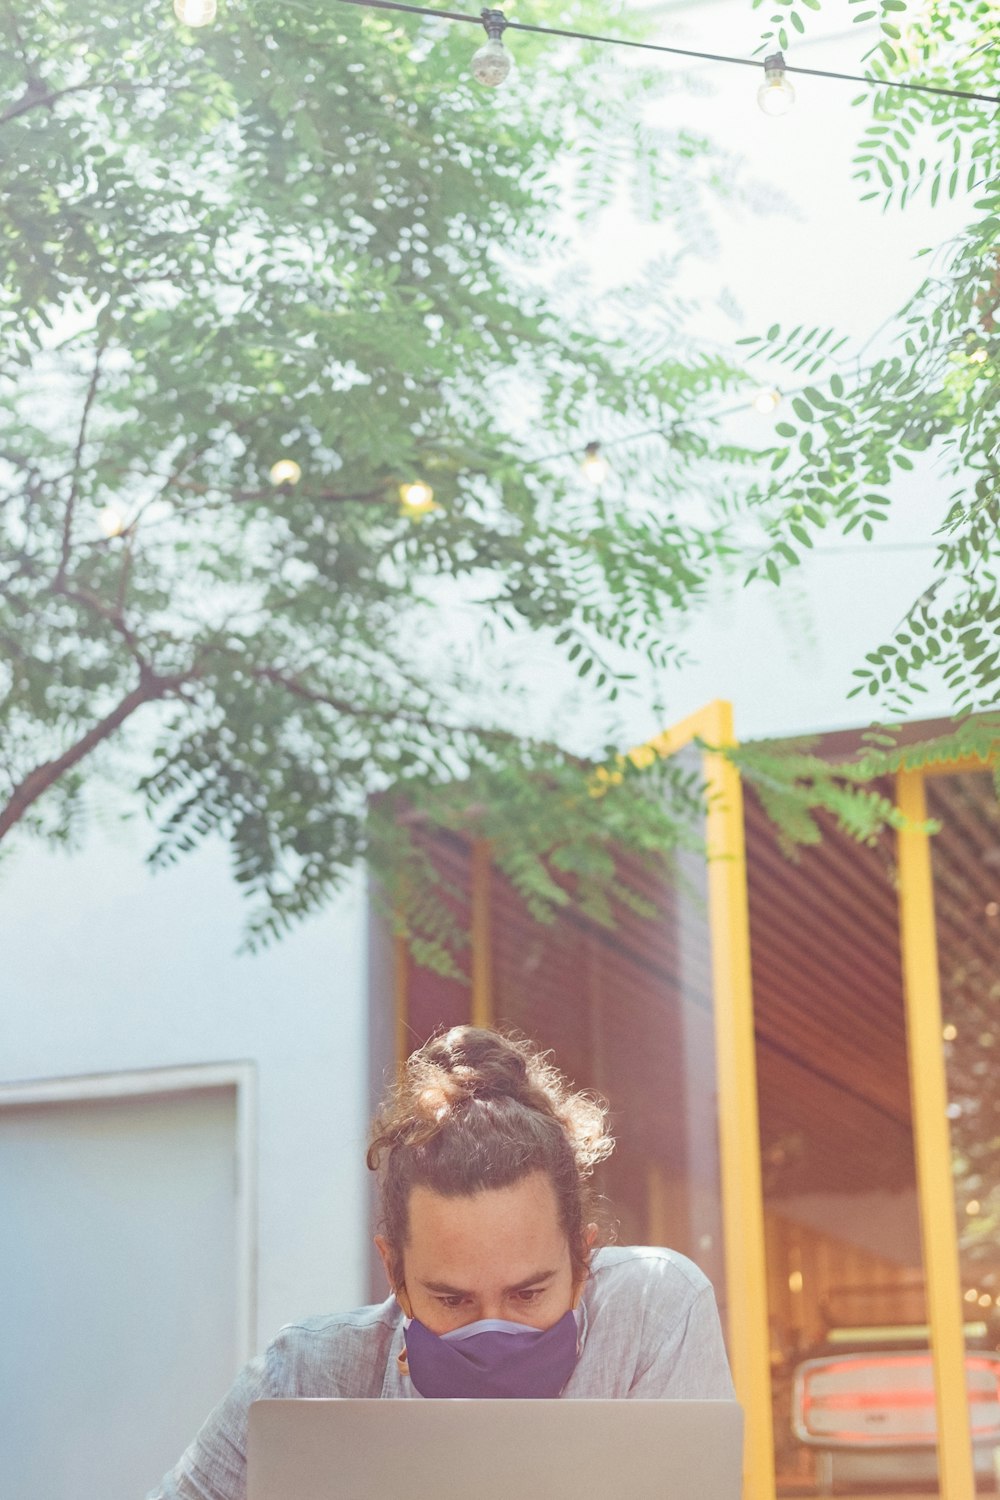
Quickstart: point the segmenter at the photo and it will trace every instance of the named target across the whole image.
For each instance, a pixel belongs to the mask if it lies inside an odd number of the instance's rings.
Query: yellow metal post
[[[493,1025],[491,896],[492,876],[492,863],[489,842],[481,839],[475,841],[472,848],[471,898],[471,1021],[473,1025],[487,1027]]]
[[[966,1385],[963,1315],[947,1107],[947,1088],[942,1041],[942,1022],[932,872],[929,837],[916,826],[898,832],[900,936],[902,956],[915,1153],[936,1396],[940,1500],[974,1500],[975,1486]],[[927,820],[923,773],[904,770],[897,775],[897,804],[910,823],[918,826]]]
[[[707,791],[708,896],[712,954],[716,1058],[729,1344],[734,1383],[746,1417],[744,1500],[772,1500],[775,1490],[764,1223],[760,1155],[746,863],[742,789],[738,770],[715,749],[704,756]],[[719,699],[706,707],[694,732],[718,749],[735,744],[732,706]]]

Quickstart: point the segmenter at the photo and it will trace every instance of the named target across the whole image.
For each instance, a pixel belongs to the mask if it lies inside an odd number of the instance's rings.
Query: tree
[[[5,14],[1,276],[2,482],[3,809],[0,829],[71,838],[87,782],[100,770],[132,775],[161,823],[153,860],[168,861],[214,833],[230,841],[236,876],[256,899],[250,939],[271,937],[322,902],[362,852],[396,872],[409,814],[456,820],[490,838],[508,874],[535,905],[567,900],[560,871],[596,909],[614,872],[609,833],[646,852],[682,838],[688,782],[664,768],[682,807],[644,783],[638,796],[593,799],[588,766],[559,745],[535,742],[425,657],[438,600],[455,600],[496,627],[522,625],[555,640],[588,687],[613,699],[618,686],[600,642],[672,659],[671,618],[693,605],[727,544],[723,509],[707,500],[697,525],[664,514],[664,496],[710,488],[719,461],[690,413],[742,376],[672,333],[673,350],[636,361],[623,333],[575,320],[571,287],[539,290],[530,262],[561,251],[550,230],[562,141],[575,136],[590,211],[620,185],[599,166],[606,151],[640,182],[653,215],[669,212],[670,176],[685,174],[689,200],[708,190],[708,144],[639,127],[627,78],[608,104],[607,55],[561,57],[546,42],[519,41],[520,77],[499,100],[468,78],[472,29],[359,12],[339,4],[229,8],[212,29],[180,28],[163,5],[55,3]],[[669,460],[644,473],[641,453],[616,459],[617,485],[589,495],[573,455],[613,423],[670,432]],[[440,937],[412,869],[392,893],[441,959]],[[400,508],[397,490],[409,481],[433,488],[433,509]]]
[[[407,829],[424,816],[491,840],[499,864],[540,914],[573,897],[607,919],[616,842],[650,860],[689,837],[696,786],[669,762],[625,759],[593,796],[602,747],[537,742],[456,668],[443,670],[430,646],[443,601],[497,629],[525,628],[564,652],[587,690],[614,701],[622,646],[666,664],[676,657],[673,621],[697,605],[712,571],[731,561],[741,498],[766,519],[774,545],[760,569],[775,579],[823,523],[874,531],[883,472],[906,461],[894,423],[919,405],[885,368],[870,372],[864,430],[839,418],[838,374],[796,399],[803,437],[774,454],[775,485],[754,483],[757,459],[704,421],[705,398],[737,388],[746,374],[685,338],[683,312],[656,274],[632,296],[654,306],[660,330],[638,349],[624,309],[590,307],[552,230],[554,208],[567,190],[566,142],[586,215],[612,199],[624,175],[654,218],[733,187],[704,140],[654,133],[642,123],[640,74],[619,74],[608,51],[562,53],[546,38],[517,37],[522,80],[488,95],[469,80],[470,28],[326,5],[276,9],[258,0],[193,33],[160,5],[56,3],[4,16],[4,223],[0,239],[0,397],[5,418],[0,461],[3,807],[0,828],[70,839],[96,771],[131,775],[160,822],[154,860],[167,862],[212,834],[230,841],[236,875],[256,901],[250,939],[269,938],[321,903],[362,853],[384,872],[401,918],[426,939],[425,957],[445,963],[447,940]],[[793,838],[814,836],[813,805],[827,805],[862,838],[893,814],[853,767],[831,772],[808,757],[780,765],[764,746],[742,755]],[[649,443],[616,448],[614,481],[589,495],[575,460],[593,433],[644,431]],[[919,432],[948,419],[964,464],[989,422],[953,391]],[[400,513],[396,490],[410,480],[433,489],[433,509]],[[978,547],[995,501],[985,495],[956,543]],[[597,0],[581,0],[568,19],[599,30]],[[964,657],[985,682],[991,668],[976,635]],[[978,613],[986,569],[975,565],[976,593],[954,605]],[[960,137],[977,162],[992,159],[971,130]],[[560,256],[563,276],[538,276],[536,262]],[[789,359],[810,339],[787,339]]]

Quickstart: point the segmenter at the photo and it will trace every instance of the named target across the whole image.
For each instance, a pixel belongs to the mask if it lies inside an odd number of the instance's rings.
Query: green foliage
[[[769,540],[748,574],[778,583],[822,531],[875,540],[893,505],[893,478],[915,470],[954,487],[925,587],[889,639],[871,650],[855,672],[855,692],[883,713],[911,713],[930,684],[946,686],[952,709],[961,713],[992,709],[1000,695],[1000,168],[994,110],[979,102],[901,92],[894,81],[903,77],[996,97],[1000,91],[996,8],[983,0],[970,4],[953,0],[916,12],[896,0],[882,5],[882,33],[892,39],[879,45],[868,69],[881,85],[855,102],[872,110],[855,158],[857,179],[884,209],[903,209],[915,193],[926,191],[931,201],[975,192],[970,225],[946,250],[895,323],[893,348],[869,364],[854,358],[831,330],[770,328],[766,337],[743,342],[813,379],[775,429],[783,444],[770,454],[771,479],[755,486],[749,500],[764,524]]]
[[[880,710],[907,709],[939,662],[960,711],[991,707],[997,683],[997,141],[979,107],[900,97],[894,69],[954,81],[953,43],[995,33],[987,4],[936,6],[935,21],[898,27],[899,0],[881,0],[873,121],[856,158],[861,184],[892,206],[978,184],[977,219],[904,313],[898,352],[846,373],[844,342],[824,328],[774,329],[757,345],[808,379],[766,462],[707,433],[703,413],[746,376],[686,336],[687,310],[662,267],[595,314],[584,285],[537,275],[541,263],[573,259],[552,228],[573,190],[585,222],[625,190],[649,219],[670,219],[690,245],[704,241],[709,197],[738,192],[736,172],[691,132],[658,133],[641,121],[651,78],[619,69],[615,55],[516,34],[519,73],[499,96],[479,90],[466,73],[473,29],[326,4],[223,6],[217,26],[190,32],[161,3],[59,1],[4,15],[0,257],[0,779],[0,838],[15,827],[65,841],[75,837],[95,770],[134,781],[159,825],[153,860],[168,863],[210,836],[224,836],[252,905],[250,941],[267,941],[322,904],[357,859],[371,858],[419,951],[442,967],[455,960],[457,934],[433,901],[414,828],[422,818],[491,840],[503,869],[540,918],[573,898],[598,920],[610,919],[614,841],[649,860],[690,839],[692,789],[666,769],[624,777],[594,799],[591,764],[517,731],[517,719],[447,657],[449,621],[472,618],[485,633],[528,628],[575,667],[582,692],[612,703],[626,674],[613,664],[621,647],[664,667],[678,659],[674,621],[698,605],[713,570],[730,562],[745,494],[770,538],[752,573],[778,582],[823,528],[874,538],[892,501],[892,477],[927,453],[955,484],[934,574],[902,627],[860,667],[858,687]],[[791,841],[812,837],[819,804],[862,838],[891,813],[855,781],[758,753],[744,762]],[[581,484],[575,459],[592,435],[639,432],[648,440],[615,448],[613,477],[596,496]],[[397,486],[416,476],[432,484],[437,508],[417,520],[399,512]],[[960,65],[961,82],[994,89],[997,50],[979,46]],[[790,0],[765,46],[804,31],[818,0]],[[598,0],[579,0],[561,18],[586,30],[610,29]],[[301,465],[299,483],[272,484],[269,470],[282,457]]]
[[[992,765],[1000,797],[1000,713],[971,716],[928,739],[910,740],[902,727],[877,726],[864,734],[862,748],[849,759],[840,761],[816,754],[817,738],[752,741],[728,752],[775,825],[786,854],[794,854],[796,846],[818,844],[823,836],[819,813],[830,815],[839,829],[861,843],[874,844],[886,830],[908,826],[891,798],[891,780],[899,771],[923,769],[966,761]]]
[[[690,237],[716,177],[705,141],[635,128],[650,79],[523,35],[511,40],[520,72],[498,97],[468,77],[474,29],[319,4],[222,6],[218,24],[197,32],[176,25],[168,3],[56,0],[4,16],[0,260],[0,647],[0,725],[6,807],[0,824],[69,839],[94,770],[134,779],[159,826],[153,861],[170,862],[211,836],[224,836],[252,905],[250,941],[268,940],[320,905],[360,856],[374,858],[425,951],[440,963],[452,940],[420,896],[418,852],[368,810],[371,796],[395,787],[415,813],[447,823],[474,799],[503,798],[503,827],[487,829],[511,878],[539,914],[566,899],[565,876],[589,911],[607,910],[611,834],[642,850],[653,828],[669,848],[676,818],[635,787],[599,811],[588,795],[588,768],[557,747],[533,744],[446,661],[438,610],[537,632],[575,664],[583,687],[609,702],[621,681],[602,644],[639,648],[660,665],[674,659],[672,619],[695,604],[727,543],[722,508],[706,500],[701,524],[662,518],[662,498],[680,485],[709,497],[718,467],[695,422],[705,402],[744,378],[717,357],[690,347],[661,279],[656,301],[673,340],[633,359],[628,308],[605,308],[600,336],[570,285],[539,291],[536,262],[569,251],[552,234],[564,146],[571,141],[583,215],[593,215],[629,180],[652,218],[670,217]],[[615,426],[671,432],[669,475],[623,450],[601,496],[586,491],[576,461],[586,440]],[[415,476],[432,484],[437,508],[419,519],[399,513],[397,486]],[[301,466],[300,482],[274,485],[268,471],[282,457]],[[579,3],[565,19],[596,30],[602,11]]]

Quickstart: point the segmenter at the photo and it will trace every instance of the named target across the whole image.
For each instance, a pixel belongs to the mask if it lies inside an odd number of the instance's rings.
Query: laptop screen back
[[[482,1400],[478,1401],[289,1399],[254,1402],[249,1419],[247,1500],[483,1500],[715,1500],[741,1500],[742,1410],[731,1401]]]

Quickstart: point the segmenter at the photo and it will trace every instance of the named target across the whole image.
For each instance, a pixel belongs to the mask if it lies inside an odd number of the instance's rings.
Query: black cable
[[[636,40],[535,25],[506,20],[506,29],[662,53],[688,58],[750,67],[760,70],[764,63],[758,60],[691,50]],[[831,71],[790,66],[785,64],[784,72],[863,84],[869,86],[966,99],[1000,106],[1000,97],[933,85],[896,81]],[[368,8],[395,11],[479,25],[483,25],[481,16],[407,4],[400,0],[340,0],[338,2]]]

